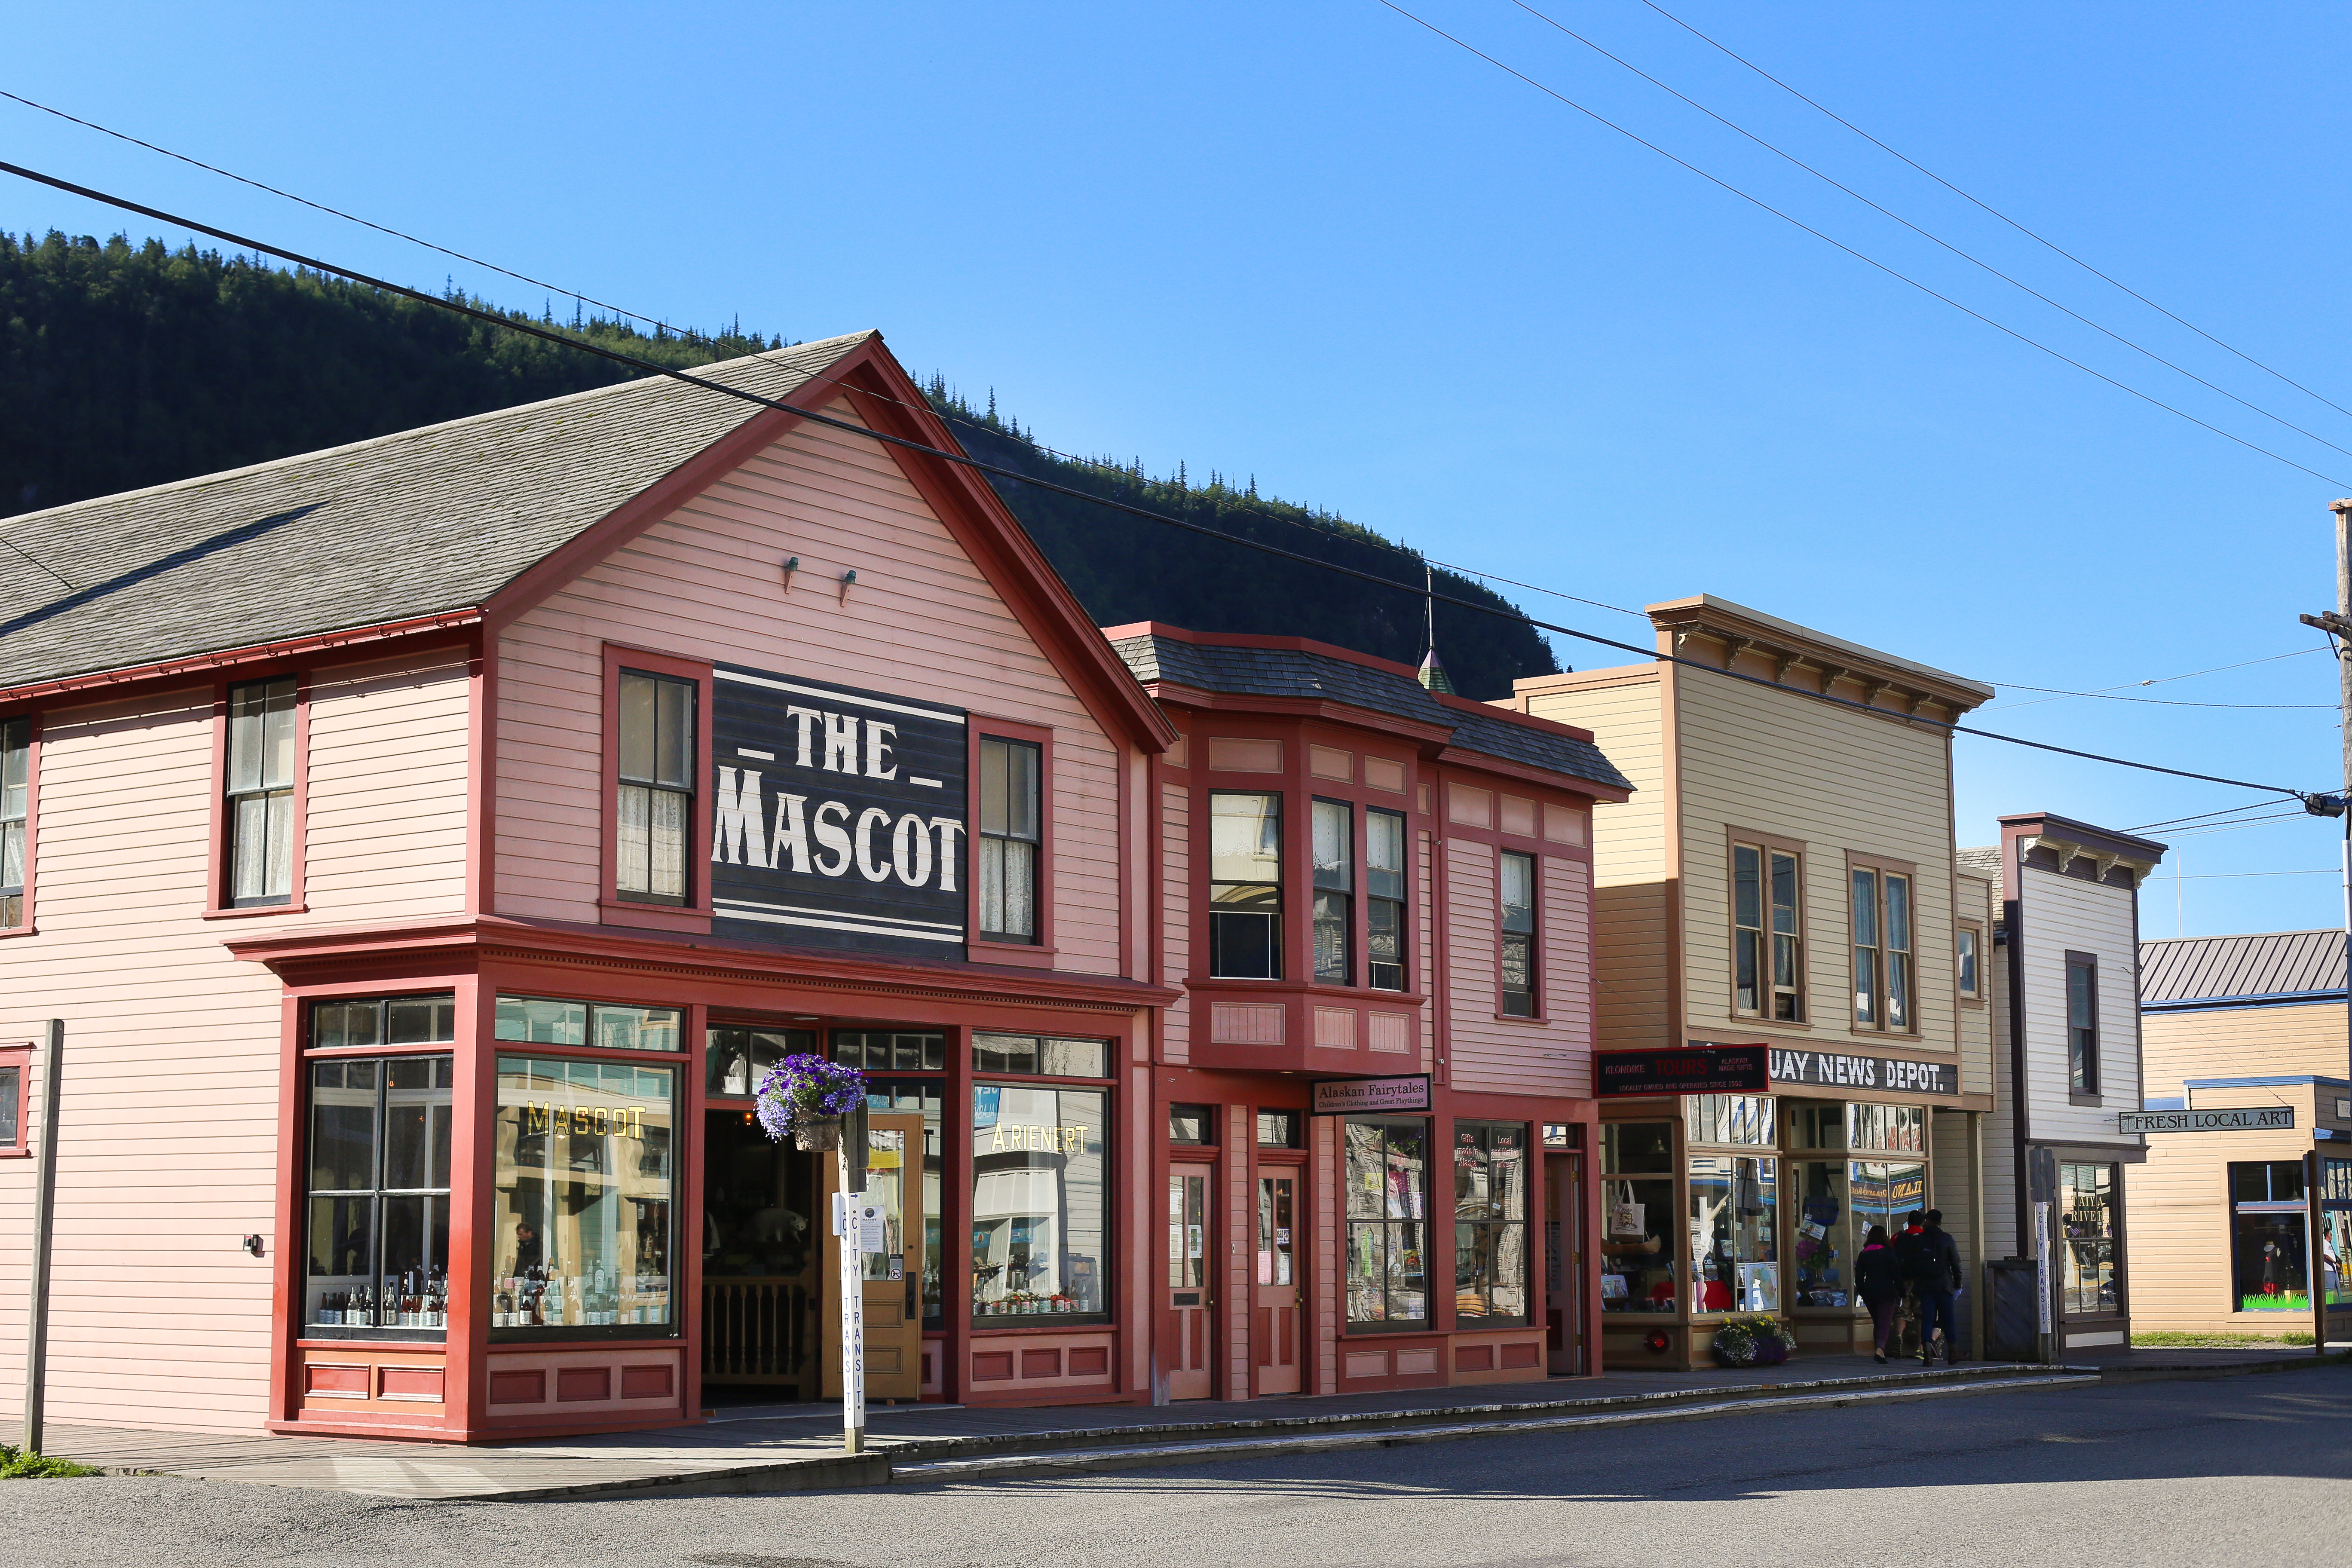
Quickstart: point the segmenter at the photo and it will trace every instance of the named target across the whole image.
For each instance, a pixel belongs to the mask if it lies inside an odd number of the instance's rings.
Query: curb
[[[2281,1356],[2235,1363],[2179,1363],[2169,1365],[2141,1364],[2116,1366],[2091,1364],[2065,1367],[2070,1372],[2095,1373],[2103,1383],[2119,1384],[2165,1381],[2192,1381],[2305,1370],[2352,1363],[2352,1352],[2336,1352],[2325,1355]]]

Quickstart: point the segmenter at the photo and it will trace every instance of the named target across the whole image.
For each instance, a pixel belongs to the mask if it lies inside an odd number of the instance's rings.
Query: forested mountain
[[[22,511],[252,463],[628,379],[628,368],[371,289],[242,257],[51,234],[0,237],[0,512]],[[1140,463],[1088,462],[1055,455],[990,405],[976,411],[935,376],[928,392],[971,456],[1022,472],[1395,580],[1392,591],[1007,480],[995,487],[1100,625],[1155,619],[1200,630],[1303,636],[1415,664],[1423,649],[1420,556],[1338,517],[1256,494],[1255,485],[1146,476]],[[1439,605],[1437,644],[1458,689],[1471,696],[1501,696],[1514,677],[1556,670],[1548,644],[1524,623]],[[499,311],[680,368],[782,345],[775,336],[645,334],[624,321],[583,317],[559,323],[551,310]],[[1439,572],[1439,591],[1507,608],[1481,585]]]

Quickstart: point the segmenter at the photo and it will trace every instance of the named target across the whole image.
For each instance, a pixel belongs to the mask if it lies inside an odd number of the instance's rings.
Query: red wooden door
[[[1255,1366],[1255,1393],[1260,1395],[1297,1394],[1302,1388],[1299,1349],[1301,1312],[1295,1241],[1297,1209],[1296,1172],[1286,1171],[1259,1177],[1253,1333]]]
[[[1179,1164],[1171,1166],[1168,1184],[1167,1266],[1160,1354],[1171,1400],[1206,1399],[1213,1392],[1210,1354],[1212,1293],[1209,1258],[1209,1201],[1213,1173],[1209,1166]]]

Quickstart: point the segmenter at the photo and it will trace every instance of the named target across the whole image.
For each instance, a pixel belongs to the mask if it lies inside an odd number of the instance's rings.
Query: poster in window
[[[965,956],[968,871],[966,713],[934,702],[720,663],[714,668],[711,889],[715,934],[740,940],[904,957],[960,961]]]

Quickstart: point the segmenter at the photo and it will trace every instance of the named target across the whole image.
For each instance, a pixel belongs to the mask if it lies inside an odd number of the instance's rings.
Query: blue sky
[[[18,7],[1,87],[640,311],[811,337],[879,326],[908,367],[997,397],[1051,446],[1242,475],[1460,563],[1622,606],[1704,591],[1991,681],[2083,690],[2184,674],[2316,647],[2294,617],[2332,594],[2329,500],[2351,487],[2352,420],[2167,321],[1821,117],[1636,0],[1537,0],[1548,15],[1955,245],[2322,439],[2294,434],[2100,336],[1780,162],[1506,0],[1400,0],[1429,21],[1797,218],[2032,338],[2327,478],[2300,472],[2161,412],[1838,252],[1369,0],[1265,5],[860,5]],[[2347,19],[2323,6],[1735,5],[1667,0],[1667,8],[1949,180],[2244,353],[2352,409],[2341,258],[2352,254],[2339,72]],[[2310,653],[2124,694],[2313,709],[2182,707],[2009,692],[1976,721],[2034,739],[2296,788],[2332,788],[2339,771],[2331,660]],[[0,156],[403,279],[536,307],[545,295],[0,102]],[[2149,935],[2335,924],[2342,908],[2333,876],[2339,851],[2336,825],[2301,817],[2169,839],[2179,851],[2143,902]],[[2250,803],[2252,795],[1962,739],[1960,841],[1989,842],[1997,813],[2046,809],[2122,827]],[[108,211],[17,183],[0,189],[0,226],[109,233]],[[1520,595],[1538,616],[1640,641],[1633,617]],[[1573,665],[1616,657],[1564,642]]]

